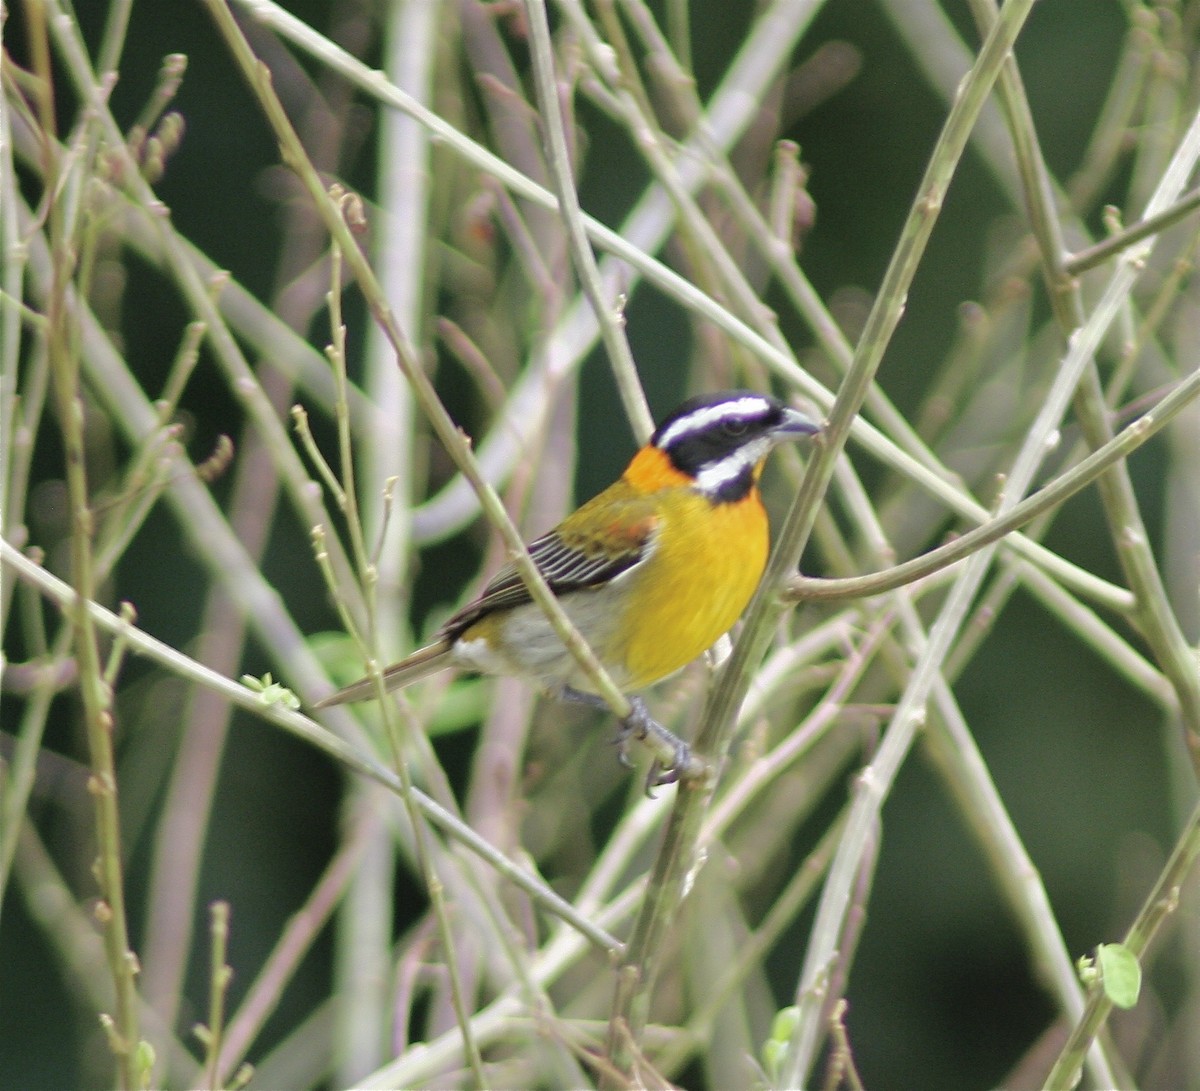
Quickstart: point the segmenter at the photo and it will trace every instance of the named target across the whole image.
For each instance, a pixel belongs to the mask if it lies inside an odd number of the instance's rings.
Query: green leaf
[[[763,1067],[772,1082],[776,1080],[779,1074],[779,1067],[784,1058],[787,1048],[787,1042],[771,1038],[764,1042],[762,1050]]]
[[[771,1039],[787,1043],[795,1032],[799,1019],[799,1008],[795,1006],[788,1006],[779,1010],[774,1017],[771,1028]]]
[[[361,656],[353,639],[343,632],[337,631],[326,631],[313,634],[308,639],[309,647],[324,666],[335,684],[342,685],[349,684],[361,677],[363,673]]]
[[[1135,955],[1126,947],[1120,944],[1104,944],[1097,947],[1097,962],[1100,970],[1101,982],[1107,997],[1116,1006],[1123,1009],[1129,1009],[1135,1006],[1139,997],[1141,982],[1141,968]]]
[[[761,1056],[763,1068],[773,1084],[777,1078],[779,1067],[786,1054],[791,1037],[798,1025],[799,1007],[789,1006],[779,1010],[773,1018],[770,1036],[762,1045]]]
[[[448,687],[426,729],[427,735],[432,738],[450,734],[476,726],[484,719],[488,711],[491,689],[482,677],[466,676],[457,679]]]
[[[149,1088],[152,1084],[152,1071],[156,1062],[156,1052],[152,1044],[145,1039],[141,1039],[137,1044],[134,1055],[134,1064],[140,1087]]]

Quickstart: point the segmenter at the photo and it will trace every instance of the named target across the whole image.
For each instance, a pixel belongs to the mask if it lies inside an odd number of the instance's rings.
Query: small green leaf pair
[[[241,683],[258,694],[260,702],[265,705],[273,705],[280,704],[290,710],[295,711],[300,708],[300,700],[291,690],[279,683],[273,681],[271,673],[267,672],[260,679],[246,674],[241,677]]]

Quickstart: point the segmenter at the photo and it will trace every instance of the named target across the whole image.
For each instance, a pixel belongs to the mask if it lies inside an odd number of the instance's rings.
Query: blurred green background
[[[1167,756],[1175,746],[1155,710],[1020,595],[1001,618],[956,690],[990,768],[1049,890],[1070,950],[1077,954],[1122,933],[1170,841],[1178,820]],[[997,1085],[1053,1014],[992,883],[938,783],[919,757],[909,763],[886,806],[878,875],[850,985],[849,1028],[867,1087],[949,1089]],[[823,297],[853,310],[878,284],[945,111],[881,8],[865,0],[833,0],[822,6],[795,59],[799,63],[832,43],[846,46],[853,70],[846,84],[790,121],[786,134],[800,145],[817,218],[803,245],[802,264]],[[133,5],[134,28],[113,100],[120,122],[136,115],[166,53],[185,52],[189,68],[175,105],[187,120],[187,134],[158,189],[180,231],[262,299],[272,291],[282,242],[281,186],[274,143],[199,4],[173,0]],[[343,772],[298,741],[237,716],[226,750],[200,902],[225,897],[235,906],[230,956],[235,1000],[328,860],[338,819]],[[960,307],[980,295],[997,227],[1014,215],[988,170],[968,151],[880,375],[881,385],[901,408],[913,408],[927,389],[930,361],[942,359],[960,327]],[[80,1034],[80,1002],[10,887],[0,930],[0,1086],[18,1088],[93,1086],[105,1067],[100,1037]],[[1080,160],[1127,28],[1125,6],[1115,0],[1041,0],[1020,40],[1018,59],[1051,168],[1067,175]],[[136,602],[143,627],[172,643],[194,648],[205,584],[169,519],[157,515],[120,567],[112,594]],[[139,834],[153,821],[169,756],[178,740],[164,735],[119,740],[135,946],[141,921],[148,847]],[[643,286],[629,303],[627,328],[655,413],[667,411],[680,394],[689,328],[674,306]],[[605,366],[597,357],[584,369],[578,497],[590,495],[617,474],[633,447]],[[126,294],[128,353],[152,391],[165,374],[187,315],[135,261]],[[283,510],[265,566],[303,628],[315,633],[338,625],[314,574],[307,531]],[[588,134],[583,205],[605,223],[618,223],[647,177],[621,141],[607,148],[604,120],[582,113]],[[691,4],[702,96],[719,80],[753,7],[705,0]],[[77,775],[56,781],[39,795],[31,810],[46,840],[66,860],[87,861],[74,847],[86,837],[91,815]],[[1117,579],[1093,494],[1072,502],[1052,533],[1052,545],[1088,568]],[[192,456],[202,459],[219,433],[238,431],[237,412],[223,387],[201,367],[187,398]],[[266,1031],[268,1045],[329,991],[330,952],[327,938],[311,954]],[[144,702],[170,707],[182,689],[136,658],[124,673],[117,706],[133,720]],[[375,5],[288,3],[307,22],[327,30],[365,19],[368,63],[378,64]],[[1160,451],[1147,451],[1134,464],[1147,523],[1157,536],[1162,522]],[[73,698],[61,697],[46,748],[77,759],[83,757]],[[801,927],[773,962],[779,1004],[787,1003],[807,930]],[[432,606],[455,575],[436,550],[422,572],[422,600]],[[369,127],[346,182],[370,196],[376,170]],[[64,533],[46,492],[34,538],[50,546]],[[206,972],[198,956],[189,977],[190,1022],[202,1016]],[[92,41],[108,4],[81,0],[75,7]],[[348,298],[353,353],[361,350],[365,318],[353,292]],[[48,444],[35,475],[45,487],[62,473]],[[975,41],[966,3],[944,5],[968,41]],[[21,56],[20,4],[9,15],[6,47]],[[785,329],[803,360],[812,343],[805,329]],[[243,670],[256,674],[267,668],[251,646]],[[13,730],[15,701],[5,697],[3,724]],[[865,458],[860,469],[870,483],[878,473]],[[1169,970],[1157,986],[1170,998]]]

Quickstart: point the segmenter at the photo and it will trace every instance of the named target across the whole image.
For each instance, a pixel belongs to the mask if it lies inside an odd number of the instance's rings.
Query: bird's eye
[[[727,419],[722,424],[722,430],[725,435],[731,438],[739,437],[745,434],[748,429],[748,425],[746,421],[739,419]]]

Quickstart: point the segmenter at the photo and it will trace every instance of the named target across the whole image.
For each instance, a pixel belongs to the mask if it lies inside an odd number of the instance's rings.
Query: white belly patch
[[[536,604],[527,604],[508,612],[500,623],[501,643],[507,651],[500,650],[484,639],[460,640],[455,644],[453,657],[456,664],[463,668],[487,674],[524,676],[551,691],[567,686],[586,692],[595,690],[555,632],[542,611]],[[622,664],[605,662],[604,650],[612,643],[611,637],[619,619],[612,607],[612,597],[601,591],[574,591],[559,600],[573,623],[589,643],[620,688],[628,678]]]

